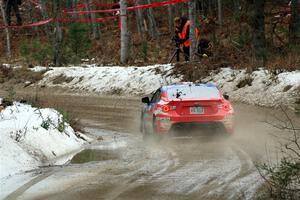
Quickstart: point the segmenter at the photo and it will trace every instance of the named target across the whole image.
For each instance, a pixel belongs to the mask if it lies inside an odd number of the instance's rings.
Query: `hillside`
[[[271,1],[266,1],[265,8],[265,24],[266,52],[262,54],[263,59],[257,59],[255,54],[252,40],[254,36],[250,26],[249,5],[246,1],[239,1],[238,11],[230,2],[224,1],[222,6],[223,18],[222,26],[218,25],[216,3],[207,7],[199,1],[196,14],[196,22],[200,30],[200,37],[211,40],[213,45],[211,51],[213,55],[208,58],[197,58],[196,60],[207,66],[220,67],[250,68],[265,67],[272,69],[284,69],[291,70],[300,68],[300,45],[290,45],[288,39],[289,17],[283,14],[287,8],[286,1],[279,1],[275,4]],[[118,18],[102,21],[94,23],[75,23],[69,22],[61,23],[62,33],[61,50],[62,64],[78,64],[83,62],[107,64],[120,64],[120,32]],[[167,18],[184,15],[188,15],[187,2],[168,6],[152,8],[157,30],[157,36],[152,37],[148,9],[129,11],[128,16],[128,25],[130,33],[130,49],[128,65],[143,65],[159,63],[167,63],[175,48],[175,44],[171,40],[174,34]],[[8,59],[5,52],[5,48],[0,48],[0,63],[18,63],[24,65],[52,65],[54,53],[54,22],[41,26],[29,28],[9,28],[12,46],[12,59]],[[45,13],[50,17],[55,15],[52,2],[46,2],[47,11],[43,11],[39,2],[45,1],[24,1],[20,7],[23,25],[29,24],[33,21],[42,21]],[[142,11],[145,32],[143,35],[139,34],[137,26],[137,11]],[[71,7],[70,1],[61,1],[60,10]],[[96,17],[101,18],[111,16],[115,13],[95,13]],[[4,30],[0,35],[2,39],[0,41],[1,47],[6,47]],[[103,7],[89,6],[90,10],[110,9],[110,7]],[[96,25],[100,37],[95,39],[93,29]],[[90,17],[85,15],[77,15],[70,18],[80,19]],[[85,11],[87,7],[68,10]],[[145,1],[136,1],[135,4],[145,4]],[[107,0],[100,3],[115,3]],[[77,6],[86,1],[77,1]],[[12,20],[14,24],[15,17],[13,12]],[[162,2],[157,0],[149,2]],[[0,24],[4,23],[2,18]],[[132,2],[129,6],[133,6]]]

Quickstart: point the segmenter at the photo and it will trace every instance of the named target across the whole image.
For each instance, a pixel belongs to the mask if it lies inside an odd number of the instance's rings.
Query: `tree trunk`
[[[158,33],[156,21],[154,16],[152,8],[148,8],[147,11],[147,13],[149,21],[149,27],[150,33],[152,38],[157,39],[158,37]],[[150,4],[151,4],[151,0],[147,0],[147,3]]]
[[[10,38],[9,29],[7,28],[5,28],[6,36],[7,51],[6,51],[8,59],[9,58],[11,58],[11,47]],[[0,1],[0,7],[4,23],[5,26],[9,25],[7,23],[5,12],[3,6],[2,1]]]
[[[266,61],[266,48],[265,29],[265,19],[264,14],[265,0],[248,0],[250,8],[250,24],[252,29],[253,35],[253,46],[256,59]]]
[[[174,6],[170,5],[168,7],[168,22],[169,30],[172,34],[174,30],[173,17],[174,19],[173,12],[173,7]]]
[[[289,28],[289,45],[300,45],[300,0],[293,0],[291,5],[291,9],[292,13],[291,20]]]
[[[28,10],[29,16],[31,20],[31,23],[35,23],[37,21],[33,15],[33,10],[32,3],[29,3],[28,6]],[[34,33],[38,33],[37,30],[39,29],[36,27],[31,28],[36,32]]]
[[[218,0],[218,22],[221,27],[222,25],[222,20],[223,22],[222,17],[222,0]]]
[[[53,62],[55,66],[61,66],[62,64],[62,43],[62,31],[59,20],[56,20],[61,18],[60,15],[61,11],[60,13],[60,0],[55,0],[54,3],[54,14],[55,18],[54,35],[54,55]]]
[[[144,24],[144,20],[143,11],[142,9],[139,9],[135,10],[136,15],[136,19],[138,32],[140,35],[140,36],[142,39],[143,40],[145,32]],[[135,5],[141,5],[140,2],[141,1],[136,1]]]
[[[46,7],[46,3],[45,0],[42,0],[40,1],[41,5],[41,9],[40,7],[42,14],[43,20],[45,20],[49,19],[49,17],[47,13]],[[44,27],[45,32],[48,37],[50,35],[47,33],[51,32],[49,31],[51,26],[48,24],[47,23]]]
[[[196,25],[195,20],[195,15],[196,5],[195,0],[191,0],[188,4],[189,8],[189,12],[190,28],[189,38],[190,42],[190,61],[194,61],[195,57],[196,49],[196,40],[195,29]]]
[[[121,27],[121,62],[122,64],[126,64],[128,62],[129,52],[129,35],[127,25],[127,12],[126,10],[127,6],[125,2],[125,0],[120,0],[120,9]]]
[[[93,35],[93,39],[97,39],[97,41],[100,37],[99,28],[97,22],[93,21],[94,20],[96,17],[97,16],[93,13],[92,12],[89,16],[89,17],[92,21],[91,23],[90,24],[91,29],[93,34],[91,35]],[[86,3],[87,4],[91,3],[91,0],[87,0],[85,1]],[[88,11],[90,11],[91,10],[89,6],[85,9]]]

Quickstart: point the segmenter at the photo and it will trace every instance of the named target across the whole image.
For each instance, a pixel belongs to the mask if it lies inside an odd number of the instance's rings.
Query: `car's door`
[[[161,88],[160,88],[157,90],[156,91],[151,98],[149,105],[148,104],[144,112],[144,118],[146,123],[145,124],[146,128],[151,128],[152,126],[153,115],[157,106],[157,102],[159,102],[161,97]]]

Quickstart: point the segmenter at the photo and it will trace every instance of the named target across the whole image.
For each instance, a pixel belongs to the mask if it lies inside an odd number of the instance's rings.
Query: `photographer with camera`
[[[186,17],[182,16],[183,17],[175,17],[174,21],[175,25],[175,36],[174,36],[176,40],[175,39],[176,44],[177,52],[176,58],[177,56],[177,62],[180,61],[180,51],[184,53],[185,59],[185,61],[189,61],[189,26],[190,22]]]
[[[176,54],[177,62],[180,61],[180,55],[179,57],[180,52],[183,52],[185,59],[185,61],[189,61],[189,56],[190,42],[189,38],[190,26],[190,19],[189,21],[186,17],[182,16],[183,17],[175,17],[174,21],[175,25],[175,35],[173,38],[173,39],[176,43]],[[198,42],[198,37],[199,31],[196,27],[196,39]]]
[[[5,12],[8,26],[12,25],[11,24],[11,9],[13,8],[14,11],[16,15],[17,21],[17,25],[20,26],[22,25],[22,20],[19,10],[19,5],[21,5],[21,0],[4,0],[5,8]]]

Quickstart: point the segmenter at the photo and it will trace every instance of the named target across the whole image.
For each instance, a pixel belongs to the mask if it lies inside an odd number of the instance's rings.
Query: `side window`
[[[151,102],[151,103],[155,103],[159,101],[160,100],[161,92],[159,88],[154,94],[152,97]]]

